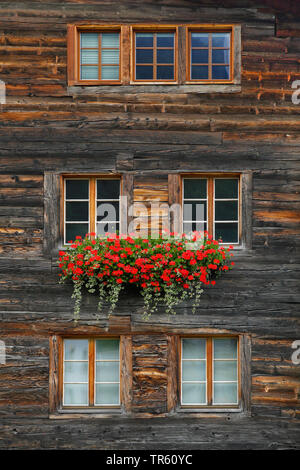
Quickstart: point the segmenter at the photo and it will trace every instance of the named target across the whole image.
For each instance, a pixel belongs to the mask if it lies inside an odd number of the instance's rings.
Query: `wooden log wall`
[[[0,107],[0,338],[6,345],[6,364],[0,364],[0,447],[14,449],[64,448],[119,449],[240,449],[290,449],[299,448],[299,365],[291,363],[292,342],[299,338],[299,203],[300,105],[292,104],[293,82],[300,79],[300,3],[292,0],[204,0],[118,1],[114,0],[59,2],[4,2],[0,3],[0,79],[6,82],[7,102]],[[96,298],[84,298],[80,324],[74,327],[72,315],[71,287],[59,285],[55,257],[44,254],[44,173],[48,171],[128,172],[134,176],[134,201],[149,206],[151,201],[168,202],[168,173],[186,171],[251,171],[253,176],[252,211],[252,250],[236,254],[236,267],[212,289],[207,289],[196,315],[191,314],[189,303],[181,304],[176,316],[167,317],[162,309],[147,322],[141,317],[142,303],[138,296],[123,296],[115,314],[120,318],[130,316],[134,336],[132,340],[132,418],[95,419],[89,418],[49,419],[49,338],[51,334],[97,334],[110,329],[107,310],[96,319]],[[124,89],[117,87],[104,91],[99,87],[68,87],[66,74],[67,60],[66,38],[67,24],[82,22],[107,23],[239,23],[242,27],[242,85],[239,93],[194,93],[181,90],[151,91],[135,86]],[[215,415],[200,418],[164,417],[170,400],[167,377],[169,335],[191,331],[246,333],[250,335],[252,352],[251,369],[252,378],[251,417]]]

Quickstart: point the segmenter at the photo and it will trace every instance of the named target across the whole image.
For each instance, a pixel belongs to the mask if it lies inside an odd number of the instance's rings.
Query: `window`
[[[104,236],[108,233],[115,233],[120,232],[120,194],[121,182],[120,178],[100,177],[95,176],[91,177],[81,176],[63,177],[63,192],[64,196],[63,203],[63,235],[64,243],[67,244],[75,240],[76,236],[84,237],[87,232],[95,232],[99,237]]]
[[[202,30],[188,30],[188,73],[187,71],[188,80],[193,81],[223,82],[230,81],[232,77],[232,35],[231,31],[216,32],[212,31],[203,32]]]
[[[176,78],[176,72],[175,68],[176,62],[176,33],[171,31],[163,32],[155,31],[157,32],[142,32],[134,31],[134,74],[133,81],[154,81],[158,82],[163,81],[174,81]]]
[[[238,338],[231,337],[183,338],[181,338],[181,366],[180,401],[182,406],[222,406],[226,407],[239,405],[239,345]]]
[[[120,407],[120,339],[108,338],[101,339],[64,339],[63,344],[63,375],[62,402],[64,407]]]
[[[240,240],[240,175],[204,176],[200,176],[183,177],[182,189],[183,221],[183,231],[187,233],[194,230],[201,231],[207,230],[216,239],[222,239],[223,243],[239,244]]]
[[[241,85],[241,25],[176,25],[146,24],[130,25],[126,24],[118,25],[95,25],[68,25],[68,85],[137,85],[194,85],[190,87],[186,87],[184,91],[215,91],[226,92],[239,91],[231,85]],[[212,84],[219,88],[211,88]],[[153,90],[148,86],[149,91]],[[204,87],[209,84],[209,88]]]

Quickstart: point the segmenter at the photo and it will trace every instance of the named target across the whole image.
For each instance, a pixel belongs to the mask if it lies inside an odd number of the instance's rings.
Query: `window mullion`
[[[94,232],[97,233],[96,218],[96,179],[97,178],[94,177],[90,178],[90,198],[89,202],[90,220],[90,232]]]
[[[157,78],[157,33],[154,33],[153,42],[153,79],[156,80]]]
[[[213,362],[212,361],[212,338],[210,337],[211,338],[207,338],[207,403],[208,405],[212,405],[212,385],[213,379],[212,374],[213,376],[212,366]]]
[[[89,406],[94,406],[95,380],[95,343],[94,339],[90,339],[89,342]]]
[[[101,80],[101,60],[102,60],[101,56],[102,50],[101,52],[102,42],[102,33],[99,33],[98,38],[98,79]]]
[[[208,228],[207,228],[210,235],[214,236],[214,229],[213,231],[214,225],[214,181],[213,177],[208,177],[207,179],[208,189],[207,187],[208,195],[207,193],[208,201]]]

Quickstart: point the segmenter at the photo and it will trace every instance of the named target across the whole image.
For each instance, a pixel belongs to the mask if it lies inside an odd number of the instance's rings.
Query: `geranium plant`
[[[148,315],[157,310],[159,303],[163,303],[167,313],[175,313],[175,306],[187,298],[193,299],[192,306],[194,312],[199,303],[204,286],[215,285],[217,276],[232,268],[231,253],[232,247],[223,247],[206,232],[194,232],[189,236],[184,235],[179,238],[172,234],[166,239],[162,238],[156,239],[133,238],[129,236],[110,235],[106,238],[95,238],[95,233],[87,234],[85,239],[78,238],[64,251],[60,251],[59,266],[62,270],[60,282],[72,281],[74,290],[72,297],[75,301],[74,314],[76,322],[79,317],[83,288],[90,293],[97,293],[99,297],[98,309],[101,309],[103,302],[108,302],[112,312],[118,301],[120,293],[129,285],[135,285],[142,295],[144,302],[144,314]]]

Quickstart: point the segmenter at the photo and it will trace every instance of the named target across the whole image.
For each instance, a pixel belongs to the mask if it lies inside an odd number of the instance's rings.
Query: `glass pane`
[[[188,384],[184,383],[186,384],[182,384],[182,404],[205,404],[206,402],[206,384]]]
[[[207,224],[204,222],[185,222],[183,225],[183,232],[187,234],[190,232],[196,231],[198,232],[202,232],[207,230]]]
[[[188,202],[184,203],[183,210],[183,217],[184,221],[206,221],[206,202],[202,201],[196,201],[194,202]]]
[[[222,179],[217,178],[216,180],[215,178],[215,198],[218,199],[231,199],[238,198],[238,179]]]
[[[212,52],[212,63],[227,64],[229,63],[229,50],[221,50],[213,49]]]
[[[119,228],[119,223],[107,222],[109,223],[97,223],[97,236],[100,237],[104,237],[108,234],[111,234],[120,233]]]
[[[88,221],[89,217],[88,202],[66,202],[66,221]]]
[[[237,380],[237,361],[214,361],[214,381],[233,381]]]
[[[119,33],[102,33],[101,43],[101,47],[104,48],[119,48]]]
[[[229,48],[230,46],[230,33],[212,33],[212,47],[220,47]]]
[[[88,384],[65,384],[64,387],[64,405],[88,405]]]
[[[119,403],[119,384],[96,384],[96,396],[95,400],[96,404],[101,405],[118,405]]]
[[[75,241],[76,237],[77,236],[81,236],[83,239],[85,236],[89,231],[89,225],[88,223],[82,224],[83,223],[75,224],[77,223],[69,224],[67,222],[66,227],[66,238],[65,236],[66,243],[68,243],[72,241]]]
[[[99,43],[98,40],[98,33],[81,33],[81,47],[84,48],[98,48]]]
[[[118,221],[119,219],[119,203],[117,202],[112,202],[108,203],[98,202],[97,205],[97,220],[98,222],[103,221]]]
[[[174,62],[174,53],[173,49],[171,50],[158,49],[157,52],[157,63],[160,64],[173,64]]]
[[[215,201],[215,220],[238,220],[238,201]]]
[[[196,49],[192,49],[192,63],[208,64],[208,50]]]
[[[64,365],[64,381],[67,382],[88,382],[88,362],[65,362]]]
[[[148,80],[146,79],[152,80],[153,78],[153,67],[151,66],[138,66],[137,64],[136,69],[136,79],[139,80]]]
[[[174,79],[174,67],[172,66],[157,66],[157,79],[160,80],[167,80]]]
[[[120,193],[120,180],[118,179],[107,179],[105,180],[97,180],[97,199],[119,199]]]
[[[184,338],[186,339],[182,339],[182,358],[185,359],[205,359],[206,357],[206,340],[201,338],[197,338],[193,339],[189,338]]]
[[[136,47],[153,47],[153,33],[136,33]]]
[[[104,80],[118,80],[119,78],[119,66],[102,66],[101,69],[101,79]]]
[[[237,404],[237,384],[231,383],[215,383],[214,386],[214,401],[213,399],[214,404]]]
[[[208,33],[191,33],[191,43],[192,47],[208,47]]]
[[[136,63],[142,63],[148,64],[148,63],[152,64],[153,62],[153,49],[137,49],[136,52]]]
[[[81,53],[81,64],[98,64],[98,50],[82,50]]]
[[[99,360],[119,360],[119,340],[117,339],[106,339],[104,340],[96,340],[96,359]]]
[[[96,382],[119,382],[120,378],[119,367],[119,362],[96,362]]]
[[[222,239],[223,244],[224,243],[238,243],[238,223],[215,223],[215,240]]]
[[[98,80],[98,66],[81,66],[81,79],[84,80]]]
[[[157,47],[174,47],[174,33],[157,33]]]
[[[207,191],[207,180],[205,179],[186,179],[185,177],[184,182],[184,198],[187,199],[206,199]]]
[[[64,340],[64,359],[67,360],[88,360],[88,340],[79,340],[67,339],[69,340]]]
[[[214,359],[236,359],[237,357],[237,339],[235,338],[222,338],[218,339],[214,339],[213,341]]]
[[[89,181],[87,180],[79,180],[73,179],[75,180],[66,180],[66,199],[89,199]]]
[[[206,381],[206,361],[187,361],[185,359],[182,363],[182,380],[185,381]]]
[[[192,66],[191,69],[191,79],[208,79],[208,66]]]
[[[230,67],[228,66],[212,66],[212,79],[226,79],[226,80],[230,78]]]
[[[102,50],[101,55],[101,63],[104,64],[119,64],[119,50]]]

